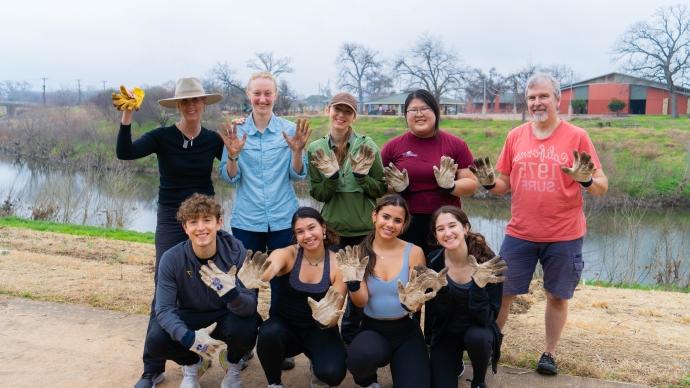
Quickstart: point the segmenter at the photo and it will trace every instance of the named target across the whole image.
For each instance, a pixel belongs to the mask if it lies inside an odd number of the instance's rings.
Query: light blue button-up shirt
[[[239,155],[237,176],[229,177],[226,167],[228,160],[227,148],[224,148],[220,167],[221,178],[236,188],[231,215],[231,226],[237,228],[254,232],[262,232],[284,230],[291,228],[291,219],[298,206],[297,198],[290,180],[305,179],[307,167],[305,154],[302,171],[298,173],[292,167],[292,153],[282,134],[284,130],[291,138],[295,133],[295,123],[273,115],[264,133],[259,132],[250,113],[243,125],[237,126],[237,134],[240,139],[247,133],[246,143]]]

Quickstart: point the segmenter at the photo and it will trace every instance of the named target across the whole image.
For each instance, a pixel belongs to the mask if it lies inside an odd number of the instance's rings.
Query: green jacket
[[[370,137],[358,135],[353,130],[347,145],[349,155],[355,156],[360,147],[365,144],[372,148],[376,154],[375,160],[367,175],[362,177],[355,177],[352,172],[349,158],[346,158],[344,164],[336,175],[330,179],[325,177],[319,170],[310,165],[308,171],[310,194],[314,199],[324,203],[321,213],[325,220],[339,235],[348,237],[366,235],[372,230],[371,214],[376,205],[376,199],[384,195],[387,190],[379,148]],[[334,146],[330,141],[331,136],[327,135],[310,143],[307,150],[307,160],[311,161],[315,150],[322,149],[329,154]]]

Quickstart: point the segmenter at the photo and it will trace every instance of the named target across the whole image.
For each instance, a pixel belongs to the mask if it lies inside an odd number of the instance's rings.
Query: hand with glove
[[[573,150],[573,164],[571,168],[562,164],[561,170],[565,173],[571,176],[572,179],[580,183],[585,187],[589,187],[592,183],[592,175],[595,169],[590,155],[585,152],[580,153],[576,150]]]
[[[409,185],[409,179],[408,174],[406,169],[403,169],[401,172],[391,161],[388,166],[384,168],[385,181],[392,187],[395,192],[400,193],[404,191]]]
[[[220,346],[225,345],[222,341],[214,339],[210,335],[215,329],[217,324],[215,321],[214,323],[205,328],[200,329],[195,331],[194,342],[189,350],[193,351],[203,358],[208,359],[212,359]]]
[[[363,175],[361,176],[367,175],[369,171],[375,160],[376,154],[374,150],[370,147],[364,143],[359,149],[355,156],[350,155],[350,161],[353,174]]]
[[[214,262],[209,262],[209,265],[202,265],[199,272],[202,280],[206,285],[216,291],[219,296],[222,297],[236,287],[236,274],[237,270],[235,265],[232,266],[227,273],[224,272],[217,267]]]
[[[252,257],[252,250],[247,250],[247,252],[242,266],[237,275],[245,288],[252,289],[265,289],[269,287],[269,283],[261,280],[261,277],[266,270],[270,266],[271,261],[267,259],[268,255],[260,251],[255,252]]]
[[[478,264],[475,257],[472,255],[468,255],[470,266],[474,268],[474,272],[471,276],[477,286],[483,288],[489,283],[502,283],[506,278],[503,275],[507,269],[507,264],[500,256],[496,256],[488,261]]]
[[[410,272],[410,279],[405,287],[399,279],[397,285],[398,288],[399,300],[403,308],[410,312],[418,311],[425,302],[435,297],[438,290],[447,284],[447,280],[446,275],[449,268],[445,268],[438,273],[431,269],[421,266],[416,266]],[[432,289],[428,292],[426,291]]]
[[[344,312],[344,296],[338,292],[331,286],[330,286],[325,296],[318,302],[310,297],[307,298],[307,300],[312,312],[312,316],[322,328],[329,328],[335,326]]]
[[[485,189],[489,190],[495,187],[495,174],[494,169],[490,160],[488,156],[483,159],[481,158],[475,159],[473,165],[469,166],[470,171],[476,176],[479,182]]]
[[[363,281],[366,268],[369,261],[369,256],[362,256],[362,251],[359,245],[353,246],[346,246],[344,250],[342,249],[336,253],[336,258],[338,265],[338,267],[342,273],[344,282],[354,281],[359,282]]]
[[[143,89],[136,87],[131,91],[127,90],[124,85],[120,85],[120,93],[112,93],[112,97],[113,105],[120,111],[128,110],[129,111],[135,110],[139,110],[144,98],[145,93]]]
[[[314,153],[311,162],[311,164],[319,170],[326,178],[330,178],[334,175],[339,172],[339,166],[335,155],[331,150],[328,154],[322,149],[317,149]]]
[[[454,189],[455,185],[456,171],[457,173],[458,166],[452,158],[444,155],[440,160],[440,167],[433,166],[433,170],[436,181],[439,187],[446,190],[451,191]]]

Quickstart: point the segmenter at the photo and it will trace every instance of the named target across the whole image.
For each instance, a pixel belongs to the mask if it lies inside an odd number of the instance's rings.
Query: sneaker
[[[235,364],[227,362],[228,368],[225,376],[221,383],[220,388],[241,388],[242,384],[240,372],[241,370],[239,363]]]
[[[281,369],[284,370],[290,370],[294,368],[295,366],[295,364],[294,357],[288,357],[284,358],[281,365]]]
[[[283,388],[283,385],[281,384],[270,384],[269,383],[268,388]]]
[[[166,377],[163,372],[158,373],[144,372],[141,377],[138,381],[134,386],[134,388],[154,388],[158,384],[162,383]]]
[[[557,375],[557,368],[556,361],[550,353],[544,352],[541,356],[537,365],[536,371],[540,374],[545,375]]]
[[[470,382],[470,387],[473,388],[487,388],[486,384],[484,382],[480,383],[474,383],[472,380],[468,379],[466,380]]]
[[[459,366],[458,375],[457,373],[458,378],[462,376],[464,374],[465,370],[465,366],[464,359],[461,359],[461,362]]]
[[[331,387],[327,384],[323,382],[315,375],[313,370],[313,366],[310,361],[310,369],[311,375],[310,384],[310,388],[328,388]]]
[[[227,374],[228,368],[229,362],[227,358],[227,348],[223,348],[219,353],[219,362],[221,366]],[[254,357],[254,353],[253,350],[243,355],[238,363],[240,370],[245,370],[248,366],[248,361]]]
[[[381,388],[381,385],[377,382],[375,382],[365,387],[362,388]]]
[[[180,384],[179,388],[201,388],[198,380],[205,372],[209,368],[211,364],[210,360],[200,357],[200,360],[195,364],[182,366],[183,378]]]

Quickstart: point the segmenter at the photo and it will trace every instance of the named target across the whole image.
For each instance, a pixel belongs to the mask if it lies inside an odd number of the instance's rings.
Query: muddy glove
[[[410,279],[405,287],[399,279],[397,283],[400,304],[404,309],[410,312],[418,311],[425,302],[435,297],[438,290],[447,284],[447,280],[446,276],[448,269],[446,268],[437,273],[433,270],[422,266],[417,266],[410,271]],[[426,289],[431,289],[428,293]]]
[[[268,255],[260,251],[255,252],[252,257],[252,250],[247,250],[247,252],[242,266],[237,274],[237,278],[241,281],[245,288],[252,289],[265,289],[269,287],[269,283],[261,280],[261,277],[266,270],[270,266],[271,261],[267,259]]]
[[[588,187],[592,181],[592,175],[595,169],[590,155],[585,152],[580,153],[576,150],[573,150],[573,167],[568,167],[562,164],[561,169],[565,173],[571,176],[572,179],[582,184],[583,186]]]
[[[336,258],[338,266],[342,273],[344,282],[356,281],[358,282],[363,281],[366,268],[369,261],[369,256],[365,256],[361,257],[362,253],[359,245],[353,246],[346,246],[344,250],[340,249],[336,254]]]
[[[436,181],[438,186],[444,189],[452,191],[455,185],[455,179],[458,166],[452,158],[444,155],[440,160],[440,167],[433,166],[433,170]]]
[[[335,326],[344,312],[344,295],[339,293],[331,286],[330,286],[325,296],[318,302],[310,297],[307,298],[308,303],[312,311],[312,316],[322,328],[329,328]]]
[[[489,190],[495,187],[495,174],[494,169],[491,162],[490,163],[489,157],[485,157],[484,159],[480,158],[474,160],[473,165],[469,166],[470,171],[476,176],[479,182],[485,189]]]
[[[337,173],[338,173],[339,169],[338,162],[335,155],[331,150],[327,156],[323,149],[317,149],[313,155],[311,162],[311,164],[319,170],[326,178],[330,178]]]
[[[404,191],[409,185],[409,179],[408,174],[406,169],[402,169],[402,173],[391,161],[388,167],[384,167],[384,173],[386,182],[392,187],[395,192],[400,193]]]
[[[193,351],[203,358],[207,359],[211,359],[220,346],[225,344],[222,341],[214,339],[210,335],[215,329],[217,324],[215,321],[214,323],[205,328],[200,329],[195,331],[194,343],[189,350]]]
[[[219,296],[222,297],[236,286],[236,266],[232,266],[226,274],[221,270],[212,261],[207,265],[202,265],[202,266],[199,272],[202,280],[206,285],[216,291]]]
[[[363,175],[361,176],[367,175],[369,171],[375,160],[376,154],[372,148],[366,145],[362,145],[355,156],[350,155],[350,161],[353,174]]]
[[[119,111],[128,110],[130,111],[139,109],[143,101],[145,93],[143,89],[136,87],[130,92],[122,84],[120,87],[120,93],[112,93],[112,98],[113,104]]]
[[[484,263],[478,264],[475,257],[472,254],[468,257],[470,264],[474,269],[472,276],[471,276],[477,286],[483,288],[489,283],[502,283],[505,279],[504,273],[507,269],[507,264],[500,256],[496,256],[490,260]]]

